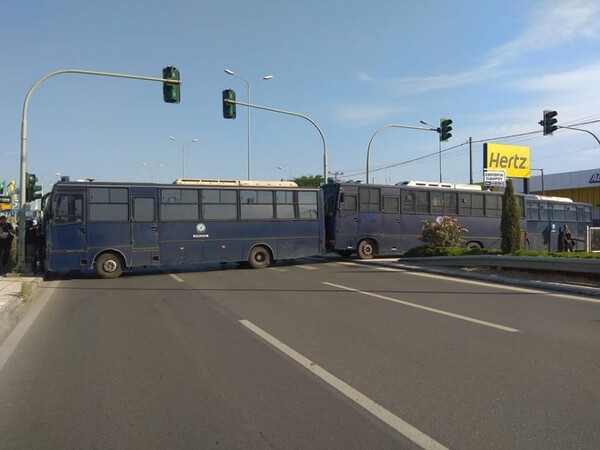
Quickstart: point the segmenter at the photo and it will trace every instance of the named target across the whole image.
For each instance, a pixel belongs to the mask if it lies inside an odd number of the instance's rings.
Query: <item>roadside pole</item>
[[[27,113],[29,100],[33,92],[41,83],[50,78],[60,74],[69,73],[135,79],[181,85],[181,81],[177,80],[116,73],[94,71],[74,69],[64,69],[47,74],[32,85],[27,94],[24,101],[22,116],[21,137],[20,181],[20,199],[18,211],[18,255],[18,265],[17,270],[22,271],[25,266],[25,231],[26,195],[27,153]]]
[[[324,152],[323,155],[323,182],[326,183],[327,181],[328,165],[327,146],[324,134],[318,125],[313,120],[303,114],[258,105],[247,103],[237,101],[228,99],[223,99],[224,103],[246,106],[246,107],[260,109],[303,118],[308,121],[316,128],[320,135],[323,143]]]

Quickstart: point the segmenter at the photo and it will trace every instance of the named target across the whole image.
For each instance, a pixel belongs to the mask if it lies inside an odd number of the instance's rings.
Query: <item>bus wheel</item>
[[[474,242],[471,242],[467,243],[466,247],[470,249],[476,249],[480,250],[482,249],[482,245],[480,243],[476,242],[472,241]]]
[[[364,240],[359,243],[357,250],[357,253],[360,259],[372,259],[375,254],[375,245],[373,241],[369,240]]]
[[[104,253],[97,258],[95,265],[95,270],[98,277],[106,279],[109,278],[117,278],[122,274],[123,268],[122,262],[120,257],[114,253]]]
[[[248,262],[251,267],[255,269],[260,269],[265,268],[269,266],[271,261],[271,257],[268,249],[262,246],[257,246],[252,249],[249,254]]]

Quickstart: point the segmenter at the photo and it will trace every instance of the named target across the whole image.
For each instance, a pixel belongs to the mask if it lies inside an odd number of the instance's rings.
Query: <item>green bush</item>
[[[435,220],[423,220],[420,240],[426,244],[435,247],[452,247],[457,246],[464,242],[464,234],[469,231],[465,228],[461,227],[457,219],[446,216],[439,217]]]

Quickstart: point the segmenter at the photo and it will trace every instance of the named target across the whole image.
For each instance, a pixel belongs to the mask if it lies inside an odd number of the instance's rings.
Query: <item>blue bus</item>
[[[330,183],[322,186],[324,196],[326,249],[347,257],[355,253],[362,259],[369,259],[377,255],[381,256],[399,254],[423,244],[420,240],[423,220],[433,220],[440,216],[455,217],[461,225],[469,230],[465,237],[465,246],[472,248],[501,248],[500,226],[502,210],[502,193],[484,190],[478,185],[471,185],[410,181],[391,185],[383,185],[352,183]],[[564,226],[569,225],[577,250],[585,250],[587,231],[592,222],[590,205],[572,202],[568,199],[517,194],[516,198],[521,212],[520,226],[523,233],[523,248],[553,251],[564,249],[562,243]]]
[[[247,262],[253,268],[266,268],[275,260],[299,258],[324,253],[324,220],[322,194],[320,189],[302,188],[291,182],[179,179],[172,184],[73,182],[57,182],[45,199],[44,208],[43,232],[46,238],[45,265],[47,271],[56,272],[93,270],[100,278],[117,278],[123,271],[137,268],[187,266],[202,263]]]

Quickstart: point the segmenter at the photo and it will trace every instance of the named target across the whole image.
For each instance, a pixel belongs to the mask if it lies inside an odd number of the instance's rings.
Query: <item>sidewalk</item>
[[[0,315],[4,309],[8,308],[11,303],[18,302],[21,300],[20,296],[23,283],[40,281],[42,277],[28,276],[13,276],[9,273],[8,276],[0,276]]]

